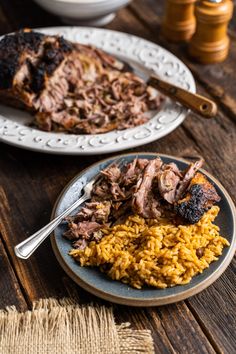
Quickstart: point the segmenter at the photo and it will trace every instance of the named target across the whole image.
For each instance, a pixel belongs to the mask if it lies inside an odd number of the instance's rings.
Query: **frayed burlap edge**
[[[15,307],[9,307],[4,310],[0,310],[0,353],[9,354],[50,354],[54,353],[61,354],[130,354],[141,353],[154,354],[154,349],[153,342],[151,334],[149,330],[131,330],[129,322],[116,326],[112,308],[95,305],[80,305],[74,300],[70,298],[58,299],[50,298],[48,299],[42,299],[34,303],[31,311],[27,311],[23,313],[17,311]]]

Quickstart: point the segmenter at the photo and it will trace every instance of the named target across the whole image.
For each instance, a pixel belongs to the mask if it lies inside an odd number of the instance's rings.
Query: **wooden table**
[[[0,169],[0,201],[1,223],[0,256],[0,308],[13,304],[22,311],[31,307],[32,301],[51,296],[66,296],[77,291],[83,303],[94,301],[102,302],[84,291],[72,282],[58,265],[48,239],[29,260],[23,261],[16,258],[12,247],[48,222],[53,205],[59,193],[75,174],[104,156],[76,157],[47,155],[22,150],[1,144]],[[183,124],[171,134],[161,140],[131,151],[151,151],[183,156],[203,156],[206,162],[206,168],[217,177],[236,201],[235,175],[236,169],[236,65],[236,15],[230,26],[231,46],[230,55],[224,64],[202,66],[194,63],[187,58],[185,45],[171,45],[160,35],[160,26],[164,0],[135,0],[132,5],[122,10],[108,28],[131,33],[151,40],[170,50],[186,63],[192,71],[196,79],[198,91],[215,99],[219,106],[217,119],[206,121],[191,113]],[[117,322],[130,321],[134,328],[151,329],[155,342],[156,353],[225,353],[232,354],[236,352],[235,334],[235,268],[236,264],[234,260],[223,275],[212,285],[201,293],[185,301],[172,305],[145,309],[115,306]],[[36,27],[61,25],[60,20],[46,13],[30,0],[1,0],[0,9],[0,35],[25,27]]]

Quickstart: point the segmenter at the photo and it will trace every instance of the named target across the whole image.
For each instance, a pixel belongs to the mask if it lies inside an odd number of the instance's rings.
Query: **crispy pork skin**
[[[61,66],[64,61],[66,56],[72,51],[72,45],[60,37],[54,36],[46,36],[42,34],[32,32],[27,30],[18,32],[15,34],[5,36],[0,42],[0,98],[2,102],[19,107],[23,107],[34,112],[40,107],[41,111],[45,109],[44,103],[41,96],[48,88],[52,89],[51,78],[55,77],[55,71]]]
[[[177,204],[176,204],[175,208],[178,214],[187,222],[191,224],[198,222],[205,212],[212,207],[213,204],[220,201],[220,198],[216,191],[214,187],[207,179],[203,174],[197,172],[193,178],[192,178],[186,193],[182,199],[178,200]]]

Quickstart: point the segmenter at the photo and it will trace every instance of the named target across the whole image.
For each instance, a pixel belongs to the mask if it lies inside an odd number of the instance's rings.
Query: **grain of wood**
[[[24,171],[24,164],[18,160],[9,158],[9,154],[5,154],[5,161],[9,162],[3,165],[3,161],[1,161],[1,175],[2,173],[1,183],[5,191],[4,195],[8,208],[5,208],[3,203],[0,203],[0,208],[1,218],[4,222],[1,228],[2,235],[6,244],[18,277],[30,302],[41,297],[45,297],[58,294],[64,295],[62,289],[60,291],[60,275],[63,273],[55,260],[51,250],[50,242],[48,239],[35,255],[35,263],[31,260],[25,261],[19,260],[14,254],[13,246],[47,223],[50,215],[51,205],[48,200],[47,196],[40,184],[31,179],[28,172]]]
[[[193,297],[187,301],[189,307],[194,315],[198,320],[207,336],[220,353],[232,353],[236,352],[235,337],[236,320],[235,313],[235,309],[236,297],[235,288],[236,260],[234,259],[227,271],[227,277],[226,273],[221,277],[210,287],[205,291]]]
[[[1,271],[0,282],[0,290],[1,294],[0,299],[0,309],[10,305],[14,305],[19,310],[23,311],[27,309],[27,304],[25,300],[21,290],[15,274],[13,270],[9,260],[4,246],[0,236],[0,267]]]
[[[212,347],[203,331],[199,329],[199,326],[190,310],[185,306],[184,302],[180,302],[180,303],[163,306],[157,310],[155,308],[151,308],[146,310],[147,316],[152,319],[153,322],[158,323],[160,317],[161,323],[172,345],[178,354],[187,353],[202,354],[215,353],[214,347]],[[176,346],[177,341],[180,345]]]

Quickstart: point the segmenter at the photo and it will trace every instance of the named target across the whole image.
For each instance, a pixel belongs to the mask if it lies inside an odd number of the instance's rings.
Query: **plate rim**
[[[29,138],[29,140],[16,131],[15,132],[13,127],[8,128],[9,134],[0,133],[0,141],[6,144],[27,150],[49,154],[62,155],[76,155],[80,156],[93,155],[96,151],[96,146],[90,147],[89,139],[99,139],[98,149],[100,154],[114,153],[128,149],[141,146],[160,139],[174,131],[187,117],[189,110],[181,105],[179,111],[173,106],[170,111],[177,111],[175,120],[162,129],[143,125],[143,132],[131,130],[142,126],[139,126],[121,131],[117,132],[124,135],[126,132],[132,136],[127,138],[126,136],[116,135],[122,142],[116,142],[116,136],[110,136],[109,133],[104,135],[100,134],[94,135],[74,135],[76,134],[61,135],[54,132],[43,132],[36,129],[26,134]],[[47,31],[51,31],[60,32],[63,36],[63,32],[76,33],[82,30],[87,31],[104,32],[116,36],[124,36],[133,40],[140,40],[143,44],[143,49],[147,45],[150,50],[155,48],[160,50],[167,54],[167,60],[174,59],[174,63],[178,65],[181,63],[181,70],[185,70],[188,78],[187,81],[190,87],[190,92],[196,92],[196,83],[191,71],[183,61],[167,49],[156,43],[139,36],[124,32],[102,28],[80,26],[55,26],[51,27],[46,27],[34,28],[33,30],[42,32]],[[12,123],[19,124],[0,113],[0,128],[4,129],[4,125]],[[53,146],[56,140],[66,141],[70,139],[73,140],[69,148],[65,143],[65,147],[57,145]],[[76,141],[80,137],[84,137],[85,143],[88,149],[84,149],[81,144]],[[150,131],[153,133],[148,133],[141,138],[136,138],[134,135]],[[111,143],[102,145],[102,141],[107,138],[112,140]],[[30,128],[20,124],[19,130],[26,130]],[[43,133],[49,133],[49,135],[39,135]],[[148,66],[140,62],[143,66],[148,68]],[[165,112],[168,114],[168,106]],[[1,38],[8,34],[1,35]],[[162,109],[157,114],[162,113]],[[126,55],[128,60],[129,55]],[[52,141],[52,146],[50,145]],[[110,132],[114,133],[115,131]]]
[[[107,301],[123,305],[139,307],[147,307],[164,305],[179,302],[197,294],[211,285],[222,275],[233,259],[236,248],[236,208],[232,199],[227,191],[221,183],[205,169],[200,169],[206,176],[211,178],[214,183],[221,189],[231,209],[233,217],[233,232],[232,239],[227,256],[216,270],[208,276],[208,278],[179,294],[173,294],[157,298],[141,299],[136,299],[136,298],[112,295],[88,284],[84,281],[69,268],[59,250],[55,241],[56,237],[54,231],[50,238],[53,251],[60,265],[70,278],[78,285],[90,293]],[[137,153],[131,153],[121,154],[109,157],[92,164],[78,173],[68,182],[59,195],[53,207],[51,215],[51,221],[55,216],[55,211],[62,197],[72,184],[88,170],[95,166],[114,158],[119,158],[129,156],[142,154],[143,155],[150,155],[171,158],[180,162],[190,163],[187,159],[166,154],[150,152],[139,152]]]

